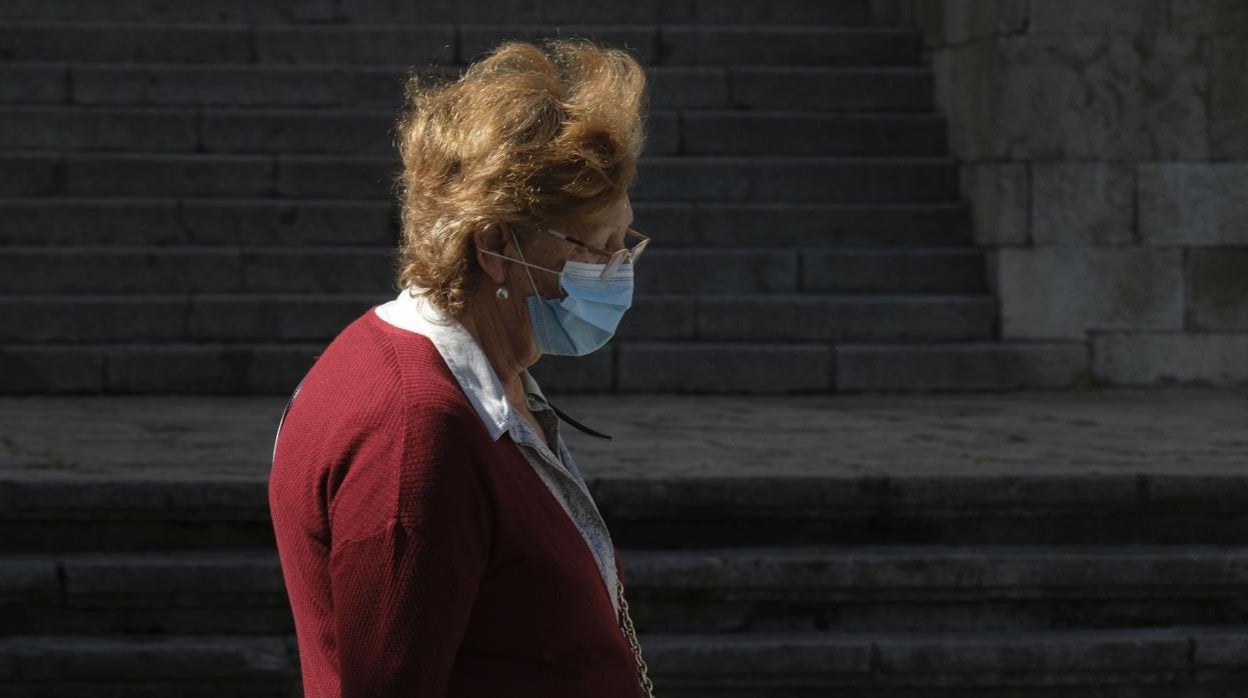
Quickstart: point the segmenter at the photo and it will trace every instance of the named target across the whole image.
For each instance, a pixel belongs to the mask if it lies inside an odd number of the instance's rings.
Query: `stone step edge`
[[[879,680],[910,677],[959,676],[961,681],[984,683],[1015,682],[1027,676],[1059,676],[1073,682],[1151,682],[1177,678],[1196,680],[1248,674],[1241,657],[1248,646],[1248,626],[1205,626],[1198,625],[1117,629],[1036,629],[1015,631],[781,632],[717,634],[711,633],[638,633],[639,645],[652,673],[673,677],[729,677],[741,682],[820,675]],[[68,657],[109,657],[111,674],[142,668],[143,677],[159,676],[158,666],[169,666],[167,678],[179,678],[192,666],[196,653],[217,661],[205,671],[220,672],[225,662],[237,673],[252,675],[295,670],[298,660],[294,635],[240,637],[220,635],[143,637],[109,635],[101,636],[0,636],[0,680],[23,679],[23,658],[28,658],[42,679],[91,678],[90,666],[99,664],[64,662]],[[64,673],[46,672],[53,662],[70,669]],[[151,661],[162,655],[181,659],[177,662]],[[1157,673],[1140,676],[1142,667]]]
[[[1094,510],[1100,514],[1115,511],[1140,514],[1183,506],[1207,515],[1221,511],[1241,514],[1248,509],[1248,474],[1206,475],[1139,473],[1040,474],[1036,475],[932,475],[655,477],[651,478],[589,477],[585,479],[601,509],[633,517],[688,515],[732,511],[741,516],[814,519],[855,515],[879,517],[881,512],[967,515],[968,510],[1029,516]],[[269,520],[268,477],[184,477],[49,475],[0,479],[0,521],[40,519],[122,519],[250,521]]]
[[[1170,544],[971,544],[755,545],[738,548],[715,546],[673,550],[617,546],[633,588],[777,591],[796,595],[864,587],[873,593],[891,594],[902,591],[928,591],[938,596],[960,590],[974,592],[975,598],[1004,595],[1008,598],[1063,598],[1112,590],[1180,596],[1189,591],[1204,599],[1248,585],[1248,545]],[[141,596],[147,598],[285,593],[279,577],[280,561],[275,548],[170,548],[147,551],[0,553],[0,566],[9,571],[0,580],[0,591],[46,595],[46,589],[63,587],[73,576],[72,598]],[[868,571],[917,564],[927,566],[924,572],[887,573],[885,582]],[[1018,565],[1036,565],[1046,570],[1043,580],[1018,577]],[[201,588],[197,578],[182,575],[212,570],[211,579]],[[228,582],[241,576],[250,580],[233,589]],[[1014,566],[993,576],[1000,566]],[[68,597],[56,596],[58,606]],[[166,575],[179,575],[168,583]]]
[[[171,21],[21,18],[0,14],[5,25],[21,28],[120,29],[149,29],[155,31],[174,29],[196,29],[246,32],[260,30],[306,30],[311,33],[330,31],[349,33],[353,31],[410,30],[433,33],[453,29],[475,31],[498,31],[520,33],[555,30],[565,33],[574,33],[587,30],[613,32],[628,31],[661,33],[665,30],[694,33],[756,34],[762,31],[803,35],[831,35],[844,34],[881,37],[918,37],[919,30],[906,24],[848,24],[832,25],[805,23],[752,23],[745,25],[738,23],[651,21],[647,22],[519,22],[515,23],[442,21],[427,23],[405,23],[401,21],[300,22],[282,21]]]

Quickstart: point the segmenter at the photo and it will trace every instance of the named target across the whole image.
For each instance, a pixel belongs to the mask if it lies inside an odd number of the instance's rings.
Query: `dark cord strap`
[[[580,431],[590,436],[604,440],[612,440],[612,436],[599,432],[588,427],[573,419],[547,400],[547,405],[555,412],[557,416],[570,425]]]

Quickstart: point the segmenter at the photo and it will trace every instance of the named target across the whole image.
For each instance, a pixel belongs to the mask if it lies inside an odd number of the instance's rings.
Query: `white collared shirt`
[[[558,421],[536,381],[525,369],[521,375],[526,396],[526,404],[557,448],[557,455],[522,415],[513,408],[495,371],[475,339],[459,321],[441,311],[422,294],[422,289],[409,287],[416,296],[404,289],[393,299],[376,307],[376,314],[388,323],[428,337],[444,360],[495,441],[504,433],[508,433],[580,531],[594,557],[618,618],[620,610],[617,589],[617,574],[613,543],[604,521],[558,429]]]

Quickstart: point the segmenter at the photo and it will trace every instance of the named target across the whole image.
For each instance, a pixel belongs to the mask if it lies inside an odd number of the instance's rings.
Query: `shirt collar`
[[[448,366],[489,432],[492,439],[496,440],[511,427],[516,416],[493,367],[475,339],[460,322],[442,311],[424,295],[425,289],[410,287],[403,290],[393,299],[374,308],[377,315],[392,325],[426,336],[433,344]],[[542,406],[547,404],[544,393],[527,370],[522,370],[521,377],[526,396],[530,401]]]

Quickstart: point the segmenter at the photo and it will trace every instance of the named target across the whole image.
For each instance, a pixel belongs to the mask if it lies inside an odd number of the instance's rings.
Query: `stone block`
[[[1209,80],[1210,158],[1214,160],[1248,160],[1248,42],[1245,38],[1248,34],[1248,10],[1244,4],[1239,4],[1244,16],[1239,21],[1243,31],[1238,34],[1209,37]]]
[[[719,199],[740,200],[746,197],[750,190],[749,161],[739,158],[713,158],[667,157],[643,159],[639,165],[638,179],[633,191],[634,198],[641,200],[681,201],[707,199]]]
[[[983,40],[934,51],[930,57],[934,99],[937,109],[948,121],[948,141],[950,152],[965,162],[988,160],[1002,160],[997,142],[1002,125],[998,123],[1003,80],[999,40]]]
[[[1128,244],[1133,241],[1135,170],[1133,165],[1122,163],[1037,162],[1030,165],[1032,182],[1031,211],[1031,234],[1035,245],[1109,245]]]
[[[1000,105],[990,122],[974,122],[992,128],[991,156],[1009,159],[1042,160],[1096,159],[1101,160],[1195,160],[1208,158],[1208,74],[1202,42],[1196,37],[1164,32],[1151,32],[1137,36],[1117,34],[1027,34],[997,40],[995,79],[999,80]],[[947,115],[952,124],[960,118],[957,112]],[[975,91],[995,90],[975,85]]]
[[[1248,334],[1114,333],[1094,333],[1092,337],[1093,374],[1096,379],[1117,385],[1152,385],[1160,383],[1193,383],[1219,385],[1248,384]]]
[[[1101,0],[1097,2],[1087,2],[1083,0],[1044,0],[1030,5],[1028,30],[1034,32],[1075,34],[1080,33],[1146,33],[1167,27],[1170,0]]]
[[[6,368],[0,372],[0,392],[10,394],[44,393],[51,394],[84,392],[89,393],[100,393],[104,386],[104,354],[98,348],[57,344],[5,343],[0,346],[0,364]]]
[[[669,24],[749,25],[768,24],[842,26],[862,24],[868,20],[867,3],[862,0],[840,0],[834,3],[823,0],[750,0],[725,3],[719,0],[665,0],[659,4],[658,20]],[[650,2],[630,3],[648,7]],[[558,0],[558,5],[572,0]]]
[[[946,203],[857,205],[779,203],[740,204],[730,203],[706,203],[698,205],[698,216],[702,233],[701,244],[713,246],[873,247],[905,245],[932,246],[966,245],[970,240],[967,210],[963,205]]]
[[[363,22],[447,22],[488,23],[534,23],[542,20],[538,0],[477,0],[471,3],[464,3],[457,0],[422,0],[418,3],[407,0],[340,0],[339,13],[346,19]]]
[[[740,27],[681,25],[665,25],[662,31],[658,50],[664,64],[669,65],[914,65],[917,61],[921,43],[918,33],[908,27],[870,32],[839,31],[823,27]]]
[[[253,294],[193,295],[189,302],[189,315],[186,332],[192,338],[202,341],[234,341],[247,339],[327,341],[374,303],[385,298],[379,294],[344,295],[307,295],[291,294],[258,296]]]
[[[989,37],[1025,31],[1029,25],[1030,9],[1027,0],[960,0],[952,2],[920,2],[916,19],[924,29],[929,45],[938,48],[953,44],[962,44]]]
[[[255,58],[245,62],[289,64],[308,63],[347,65],[379,65],[446,64],[454,62],[455,32],[451,25],[386,26],[316,25],[298,25],[292,26],[266,25],[254,28]]]
[[[651,104],[656,108],[724,108],[730,105],[728,90],[727,71],[719,67],[653,67],[648,69],[648,91]]]
[[[41,249],[11,251],[0,257],[0,293],[97,294],[130,293],[180,293],[190,291],[234,291],[242,289],[237,250],[167,249],[137,251],[123,248],[81,248],[47,246]],[[71,273],[67,268],[67,263],[75,267]]]
[[[187,237],[196,244],[292,245],[297,246],[324,244],[341,245],[388,245],[388,221],[390,214],[390,203],[380,201],[354,201],[226,200],[192,199],[181,202],[181,223]]]
[[[945,125],[942,118],[932,115],[877,115],[767,114],[727,111],[684,112],[681,116],[683,152],[694,154],[815,155],[937,156],[945,153]]]
[[[307,372],[326,345],[322,342],[315,343],[264,343],[253,345],[249,354],[246,358],[247,388],[251,392],[279,394],[288,397],[300,380]]]
[[[265,156],[191,154],[75,154],[66,158],[66,192],[72,195],[215,196],[259,196],[272,194],[273,168],[272,157]]]
[[[373,248],[263,249],[246,248],[239,253],[241,270],[239,286],[247,291],[320,294],[331,293],[368,293],[380,296],[397,294],[397,290],[390,292],[394,272],[391,264],[392,252],[377,246]]]
[[[652,111],[647,121],[647,134],[645,146],[645,155],[671,155],[680,152],[680,122],[676,111]]]
[[[159,112],[143,109],[102,109],[85,111],[78,107],[22,108],[5,110],[0,117],[0,148],[11,149],[53,150],[194,151],[197,145],[196,115],[191,110],[179,111],[163,110]]]
[[[39,681],[116,682],[141,677],[145,680],[166,679],[192,683],[229,679],[254,681],[271,680],[288,675],[292,669],[283,638],[261,638],[205,636],[163,637],[157,640],[119,636],[105,636],[98,638],[53,637],[25,639],[14,651],[21,677]]]
[[[670,250],[656,249],[645,254],[635,271],[637,287],[649,293],[677,293],[692,294],[724,292],[735,293],[796,291],[798,270],[796,251],[771,249],[755,250]]]
[[[352,107],[378,106],[393,109],[402,103],[404,72],[395,68],[360,66],[336,68],[272,65],[151,66],[128,64],[106,65],[75,65],[71,69],[71,88],[73,101],[84,104],[204,105],[249,106],[284,105],[323,105]]]
[[[249,554],[240,555],[191,553],[156,556],[148,554],[101,556],[68,556],[63,564],[67,601],[76,608],[108,606],[145,607],[210,606],[229,607],[246,598],[259,606],[278,598],[286,591],[277,559]]]
[[[1030,241],[1031,181],[1031,165],[1027,163],[966,163],[959,170],[959,187],[964,199],[969,200],[976,245],[989,247],[1026,245]]]
[[[93,20],[139,22],[222,22],[273,21],[321,21],[334,19],[333,0],[276,0],[260,3],[243,0],[215,0],[211,2],[193,3],[168,2],[164,0],[136,0],[106,1],[84,4],[75,0],[12,0],[0,8],[0,16],[36,20]]]
[[[0,156],[0,190],[7,196],[45,196],[56,193],[63,187],[63,164],[60,157],[55,155],[38,155],[6,153]]]
[[[251,30],[245,26],[129,24],[111,27],[103,32],[96,22],[71,21],[30,24],[9,23],[0,25],[0,46],[4,46],[4,59],[11,61],[137,62],[197,63],[251,63]]]
[[[700,239],[700,223],[701,217],[694,204],[688,203],[671,203],[651,202],[649,203],[637,203],[633,207],[636,218],[633,227],[652,238],[655,250],[666,247],[692,244]]]
[[[1188,34],[1238,35],[1241,39],[1248,34],[1248,6],[1239,0],[1171,0],[1171,24],[1174,30]]]
[[[0,67],[0,101],[7,103],[31,104],[52,103],[62,103],[68,100],[68,68],[65,64],[51,63],[37,64],[11,64]]]
[[[830,203],[836,201],[857,203],[891,201],[946,201],[957,198],[957,163],[947,158],[891,158],[850,160],[835,158],[788,157],[784,158],[759,158],[748,163],[756,181],[750,197],[758,200]]]
[[[1139,166],[1138,176],[1139,226],[1143,243],[1155,246],[1207,246],[1248,244],[1248,198],[1243,195],[1248,189],[1248,163],[1144,163]]]
[[[602,392],[611,390],[615,379],[615,355],[616,347],[614,342],[588,355],[579,357],[567,356],[544,356],[529,369],[543,391],[552,397],[552,403],[559,404],[552,396],[565,393]]]
[[[248,379],[252,353],[250,347],[234,344],[183,344],[169,345],[132,343],[108,348],[104,390],[108,392],[131,393],[157,393],[182,392],[207,394],[237,393],[249,390]]]
[[[891,110],[923,111],[931,109],[933,102],[933,80],[930,70],[918,68],[841,68],[733,66],[729,68],[732,105],[746,109]]]
[[[977,250],[932,250],[894,251],[880,250],[858,251],[828,249],[806,249],[801,252],[801,289],[805,291],[839,292],[972,294],[986,292],[985,266],[983,253]]]
[[[543,22],[550,24],[599,23],[610,24],[654,24],[660,20],[660,0],[635,0],[628,2],[598,3],[586,3],[579,0],[541,0],[540,12]],[[664,1],[663,5],[670,4]]]
[[[1187,672],[1188,639],[1178,632],[1126,629],[1115,631],[1043,633],[1004,636],[996,633],[967,633],[955,638],[880,644],[880,671],[887,675],[974,675],[974,683],[992,685],[1008,676],[1014,685],[1025,675],[1047,683],[1074,673],[1089,673],[1101,680],[1118,675],[1119,682],[1127,675],[1145,675],[1172,679]]]
[[[772,294],[768,295],[710,296],[700,298],[697,317],[699,338],[715,341],[775,342],[780,341],[845,341],[882,342],[986,340],[992,336],[995,317],[995,302],[988,296],[927,296],[869,295],[857,296]]]
[[[1202,631],[1194,642],[1193,662],[1197,671],[1209,668],[1228,669],[1242,673],[1248,670],[1248,636],[1241,631],[1229,628],[1218,629],[1214,628]]]
[[[696,344],[660,344],[626,343],[619,347],[619,380],[617,389],[623,392],[686,392],[709,393],[732,392],[757,393],[824,392],[831,386],[832,362],[830,348],[824,345],[745,344],[713,344],[700,342]]]
[[[1248,331],[1248,247],[1231,248],[1197,248],[1187,252],[1185,273],[1187,284],[1186,291],[1188,328],[1192,330],[1209,331]]]
[[[397,153],[390,157],[341,155],[337,156],[299,155],[277,155],[276,190],[279,195],[295,197],[319,197],[373,199],[392,199],[397,189],[397,178],[402,168]]]
[[[201,137],[203,149],[212,152],[293,152],[362,154],[367,153],[387,154],[395,150],[390,132],[393,122],[393,114],[373,111],[287,110],[260,109],[243,111],[235,110],[205,110],[201,117]]]
[[[1032,249],[1004,248],[997,252],[997,280],[1004,338],[1083,339],[1087,331],[1101,329],[1138,329],[1175,330],[1183,328],[1182,260],[1180,251],[1127,248],[1048,247]]]
[[[0,340],[23,342],[113,341],[171,341],[185,338],[187,301],[180,295],[146,296],[93,294],[86,296],[66,296],[10,295],[0,296]]]
[[[1066,389],[1084,387],[1088,376],[1088,350],[1082,343],[1045,343],[996,342],[988,343],[909,345],[882,345],[864,344],[835,346],[837,391],[889,391],[998,390],[1049,388]]]
[[[634,303],[620,323],[616,335],[620,340],[683,340],[692,339],[694,335],[694,298],[680,295],[664,295],[656,292],[657,290],[648,286],[642,286],[647,295],[636,296]]]
[[[637,25],[628,26],[608,25],[587,26],[582,24],[559,26],[525,25],[521,26],[503,26],[492,24],[483,26],[463,26],[458,29],[459,43],[456,59],[460,64],[467,64],[478,60],[505,40],[512,39],[540,44],[547,38],[590,38],[611,47],[626,50],[644,67],[656,63],[657,32],[653,26]]]
[[[0,217],[0,241],[7,244],[24,245],[143,245],[148,244],[167,245],[188,242],[178,223],[177,211],[178,201],[170,200],[116,198],[105,199],[38,199],[10,200],[5,203],[5,215]]]

